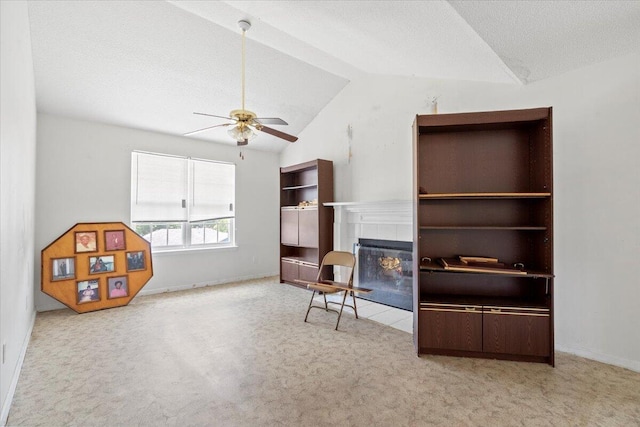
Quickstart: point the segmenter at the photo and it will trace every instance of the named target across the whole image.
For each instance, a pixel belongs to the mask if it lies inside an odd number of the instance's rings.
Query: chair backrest
[[[320,282],[323,280],[323,272],[325,267],[338,266],[348,268],[348,279],[343,281],[349,286],[352,286],[353,274],[356,260],[354,255],[350,252],[338,251],[329,251],[323,258],[318,274],[317,281]]]

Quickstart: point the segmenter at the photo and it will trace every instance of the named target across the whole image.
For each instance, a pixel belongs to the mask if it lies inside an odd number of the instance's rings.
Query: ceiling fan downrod
[[[246,32],[251,28],[251,23],[246,20],[239,20],[238,24],[242,31],[242,55],[241,86],[241,109],[245,111],[245,41],[246,35],[245,37]]]

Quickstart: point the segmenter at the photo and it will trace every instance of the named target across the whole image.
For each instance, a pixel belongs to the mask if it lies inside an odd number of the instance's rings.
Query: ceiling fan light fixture
[[[238,142],[242,142],[250,140],[254,138],[256,134],[251,128],[245,125],[246,126],[236,126],[228,130],[228,134]]]

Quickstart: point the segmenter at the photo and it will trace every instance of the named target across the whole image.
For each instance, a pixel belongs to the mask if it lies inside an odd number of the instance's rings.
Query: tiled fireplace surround
[[[334,208],[334,249],[352,252],[354,246],[360,238],[412,242],[413,238],[412,231],[412,201],[383,201],[381,202],[336,202],[324,204]]]
[[[412,202],[402,200],[377,202],[340,202],[326,203],[325,206],[331,206],[334,210],[333,237],[333,246],[337,250],[352,252],[359,239],[397,240],[403,242],[413,242],[412,221]],[[355,285],[357,285],[357,273],[354,277]]]
[[[412,242],[413,238],[412,227],[412,201],[380,201],[378,202],[332,202],[324,205],[334,207],[334,249],[343,251],[352,252],[359,239],[374,239]],[[411,312],[392,308],[358,299],[358,312],[361,316],[385,323],[408,332],[412,331]],[[357,284],[357,270],[354,275],[355,286]]]

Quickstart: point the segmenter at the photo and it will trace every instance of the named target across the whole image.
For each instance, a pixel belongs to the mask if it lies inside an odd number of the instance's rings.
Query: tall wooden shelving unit
[[[324,206],[324,203],[333,202],[333,162],[326,160],[319,159],[287,167],[280,168],[280,181],[281,185],[280,200],[281,235],[280,246],[280,282],[303,287],[297,280],[303,280],[312,281],[316,279],[320,263],[327,252],[333,249],[333,208]]]
[[[553,202],[552,171],[552,108],[436,115],[418,115],[414,123],[414,270],[420,273],[414,275],[414,341],[417,353],[479,357],[541,362],[554,366],[553,307]],[[441,259],[455,259],[460,255],[497,258],[506,268],[483,270],[445,268]]]

